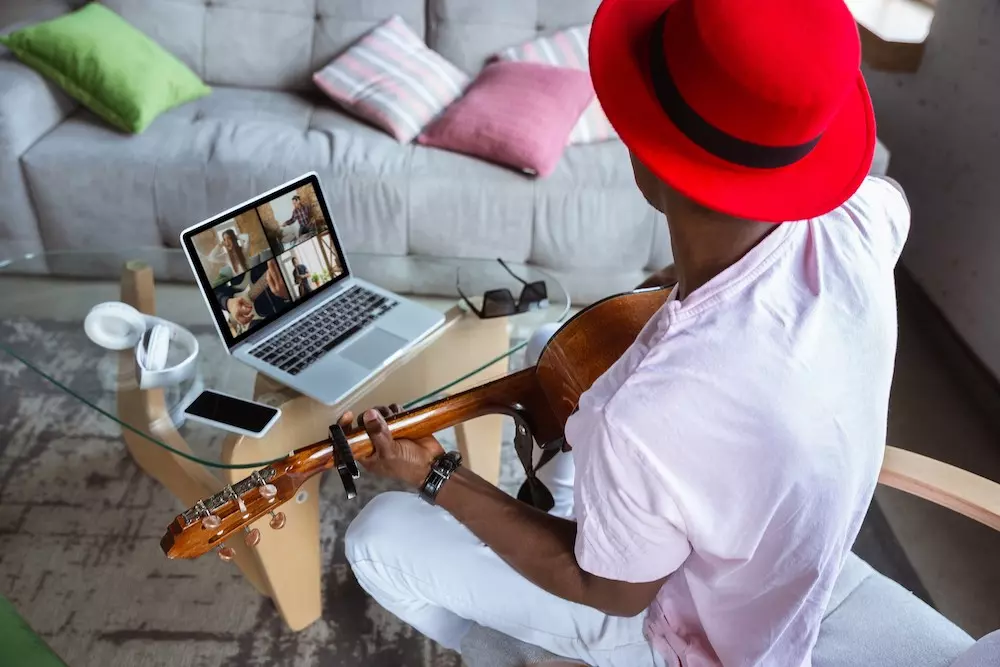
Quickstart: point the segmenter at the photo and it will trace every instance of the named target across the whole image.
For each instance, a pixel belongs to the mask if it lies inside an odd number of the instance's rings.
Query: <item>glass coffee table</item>
[[[0,261],[0,354],[16,359],[26,373],[52,383],[67,396],[120,425],[125,446],[136,464],[170,491],[185,508],[296,449],[327,437],[327,429],[342,412],[395,402],[408,407],[471,387],[507,373],[510,359],[538,326],[568,318],[570,297],[554,277],[528,266],[508,265],[523,281],[545,280],[549,299],[534,310],[509,317],[481,319],[457,298],[456,279],[460,277],[462,291],[471,297],[505,286],[517,297],[522,285],[494,260],[456,260],[351,254],[351,268],[356,276],[444,311],[445,324],[334,407],[322,405],[263,376],[228,355],[181,250],[140,248],[126,251],[45,253]],[[237,565],[260,592],[271,597],[287,624],[294,630],[306,627],[321,615],[318,475],[305,484],[293,503],[286,503],[279,541],[264,520],[259,542],[253,547],[231,539]],[[200,341],[196,376],[175,386],[146,390],[137,387],[134,350],[114,351],[101,348],[87,337],[82,324],[91,307],[107,301],[120,301],[188,328]],[[205,387],[278,406],[283,412],[277,424],[262,438],[243,437],[183,418],[183,407]],[[499,475],[502,417],[486,416],[455,427],[454,437],[469,467],[495,484]],[[164,529],[174,517],[163,514]]]

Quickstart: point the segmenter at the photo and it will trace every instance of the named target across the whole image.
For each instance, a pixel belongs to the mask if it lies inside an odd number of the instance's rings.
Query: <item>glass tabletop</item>
[[[271,463],[274,459],[230,465],[222,461],[223,444],[233,434],[186,418],[182,409],[205,388],[278,406],[296,395],[272,380],[262,384],[274,390],[262,393],[256,371],[229,355],[185,257],[179,249],[139,248],[131,250],[96,252],[53,252],[0,260],[0,353],[11,357],[70,396],[160,446],[186,458],[214,468],[255,468]],[[476,304],[488,290],[508,288],[516,300],[521,291],[521,281],[545,281],[549,299],[531,310],[505,318],[508,337],[496,353],[469,363],[458,354],[447,370],[447,382],[398,398],[400,405],[410,407],[436,398],[474,375],[478,383],[503,372],[501,361],[520,351],[536,327],[568,318],[571,298],[557,279],[535,267],[508,263],[506,268],[497,261],[388,256],[352,253],[348,257],[354,276],[450,314],[450,318],[472,318],[477,326],[485,323],[460,300],[456,285]],[[133,364],[122,363],[123,353],[134,359],[134,351],[119,352],[100,347],[84,331],[84,320],[92,308],[100,303],[123,300],[122,277],[126,267],[152,269],[156,315],[188,329],[200,342],[195,375],[175,385],[151,390],[163,393],[163,423],[131,423],[121,407],[121,392],[146,393],[138,388]],[[179,434],[191,451],[178,450],[168,443],[163,431]],[[172,345],[168,364],[174,364],[182,350]]]

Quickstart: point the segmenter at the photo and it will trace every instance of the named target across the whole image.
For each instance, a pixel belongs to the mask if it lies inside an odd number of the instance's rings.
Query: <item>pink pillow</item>
[[[496,62],[485,67],[463,96],[418,136],[417,141],[421,144],[475,156],[541,176],[550,175],[561,157],[572,129],[595,95],[588,73],[578,70],[524,62]]]
[[[504,50],[494,56],[495,60],[536,62],[579,69],[589,72],[589,58],[588,47],[590,31],[590,24],[565,29]],[[617,134],[604,113],[599,101],[595,97],[576,124],[569,138],[569,144],[584,144],[598,142],[616,138]]]

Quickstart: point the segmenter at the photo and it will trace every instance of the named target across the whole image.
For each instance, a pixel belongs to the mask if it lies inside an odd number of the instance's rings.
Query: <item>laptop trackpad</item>
[[[388,357],[407,344],[406,340],[376,327],[349,345],[340,352],[341,356],[354,362],[369,370],[376,368],[383,364]]]

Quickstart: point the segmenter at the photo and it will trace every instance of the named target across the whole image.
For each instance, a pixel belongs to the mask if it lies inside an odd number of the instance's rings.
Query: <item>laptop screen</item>
[[[337,282],[347,274],[342,251],[334,234],[325,202],[320,195],[318,180],[312,175],[264,196],[233,212],[228,212],[186,233],[183,240],[228,344],[232,346],[292,308],[315,296]]]

